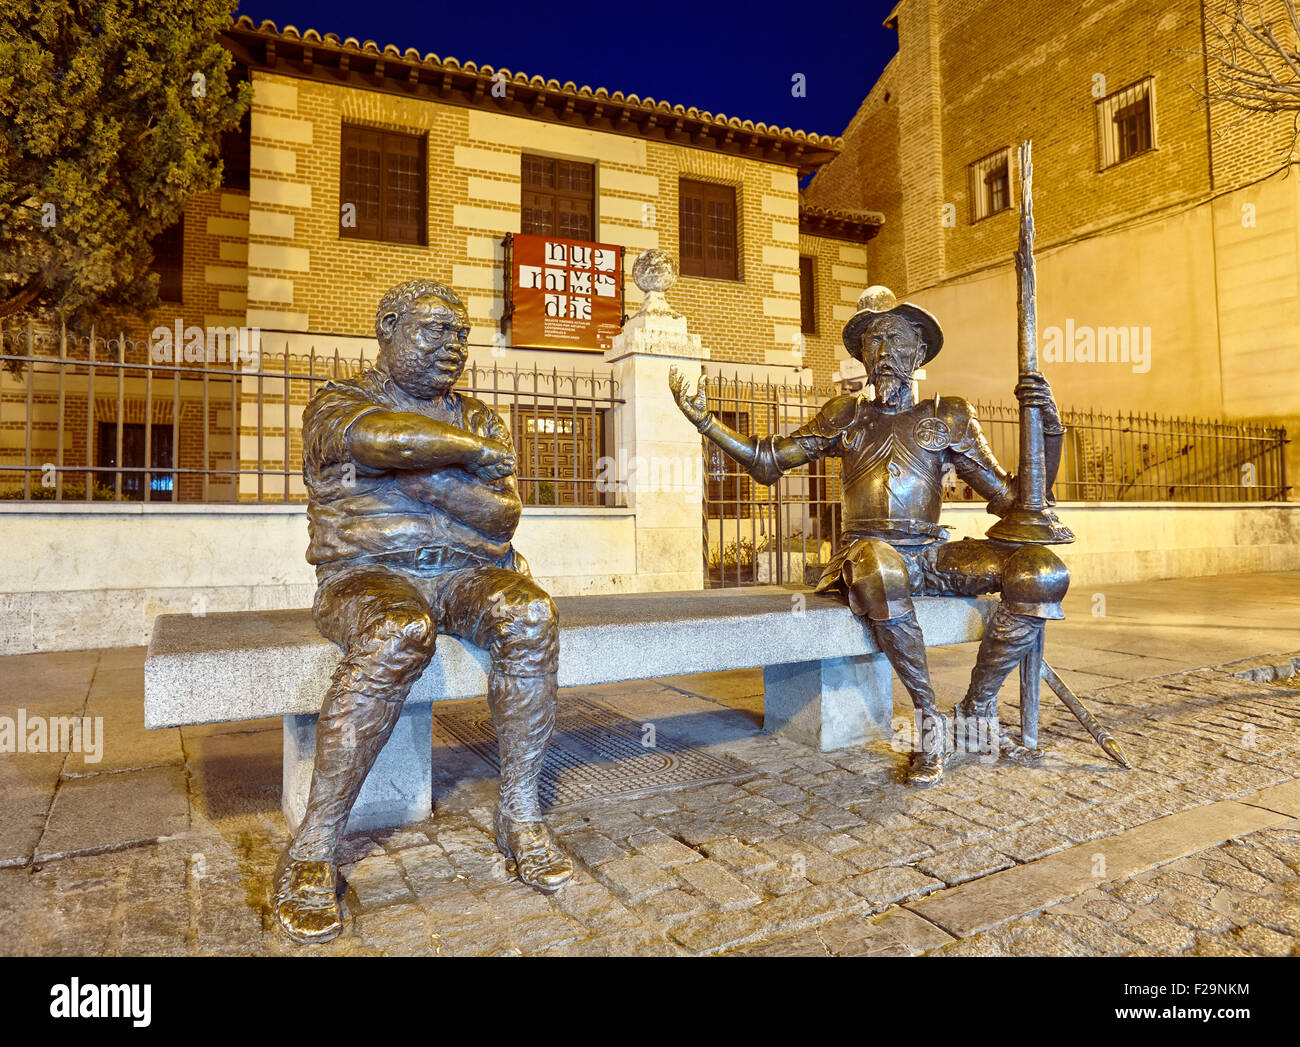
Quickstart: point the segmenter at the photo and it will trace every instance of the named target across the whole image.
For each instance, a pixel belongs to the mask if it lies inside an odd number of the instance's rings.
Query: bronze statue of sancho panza
[[[389,290],[377,307],[378,363],[355,379],[332,381],[313,397],[303,417],[303,470],[308,491],[309,561],[317,566],[318,587],[313,613],[319,630],[344,650],[318,718],[314,772],[304,818],[285,857],[274,900],[276,921],[291,938],[302,943],[328,940],[339,933],[335,854],[360,787],[398,719],[405,697],[434,654],[437,632],[460,636],[490,652],[488,695],[500,752],[499,801],[495,817],[497,846],[515,861],[519,879],[543,891],[555,891],[573,876],[573,868],[541,817],[537,786],[555,715],[558,644],[555,606],[511,544],[523,508],[514,477],[515,456],[507,426],[485,403],[453,390],[467,360],[469,324],[465,307],[452,289],[418,279]]]
[[[864,619],[910,694],[921,721],[921,744],[910,760],[908,781],[923,786],[942,779],[949,724],[937,708],[912,595],[973,595],[1000,591],[1002,599],[983,636],[966,696],[956,711],[967,727],[978,724],[985,743],[1013,757],[1025,756],[1024,748],[1012,745],[998,724],[996,700],[1002,681],[1039,639],[1046,620],[1063,618],[1060,602],[1068,587],[1068,572],[1060,559],[1047,547],[977,539],[948,542],[940,522],[943,475],[948,467],[989,502],[990,511],[1001,516],[1017,503],[1017,482],[995,460],[970,403],[961,398],[939,396],[915,403],[912,390],[912,373],[939,354],[944,339],[938,320],[915,304],[899,303],[887,288],[873,287],[864,292],[842,335],[847,351],[865,365],[874,396],[842,395],[828,401],[813,420],[788,436],[742,436],[709,413],[703,382],[693,395],[681,373],[669,377],[679,408],[700,432],[740,464],[758,483],[773,485],[786,471],[830,455],[842,459],[843,536],[815,590],[842,590],[853,612]],[[1048,489],[1056,474],[1064,431],[1046,379],[1037,373],[1021,376],[1016,398],[1042,412]]]

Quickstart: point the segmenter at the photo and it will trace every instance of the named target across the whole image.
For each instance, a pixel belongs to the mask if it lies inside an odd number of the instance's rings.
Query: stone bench
[[[892,669],[861,622],[836,598],[778,586],[752,588],[555,598],[561,624],[559,686],[571,687],[764,666],[764,728],[825,751],[892,735]],[[159,616],[155,621],[145,666],[145,723],[152,729],[280,716],[284,718],[283,810],[291,827],[296,827],[304,811],[314,761],[316,717],[340,654],[338,647],[320,636],[307,609]],[[435,658],[412,689],[396,728],[368,777],[349,821],[349,833],[408,824],[427,818],[432,804],[432,702],[481,697],[487,693],[488,653],[455,637],[438,635]],[[928,647],[978,640],[997,601],[988,597],[914,598]]]

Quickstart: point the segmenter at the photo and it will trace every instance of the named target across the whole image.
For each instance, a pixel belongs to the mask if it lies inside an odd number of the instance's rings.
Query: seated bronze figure
[[[499,801],[495,815],[496,845],[514,861],[520,880],[545,892],[557,890],[573,876],[573,867],[540,815],[538,782],[555,715],[558,647],[556,609],[511,543],[523,509],[514,476],[515,457],[508,428],[487,404],[453,389],[467,361],[469,325],[466,309],[452,289],[419,279],[389,290],[377,308],[378,363],[356,379],[331,381],[309,403],[303,418],[303,469],[308,492],[309,562],[316,564],[318,585],[313,614],[319,630],[344,651],[318,717],[316,760],[305,815],[282,862],[273,902],[277,923],[290,938],[301,943],[328,941],[341,931],[335,855],[362,783],[397,722],[404,699],[433,656],[438,632],[460,636],[490,652],[489,699],[500,752]]]
[[[1068,587],[1068,571],[1056,554],[1044,546],[989,540],[946,541],[940,522],[943,476],[948,467],[989,502],[989,511],[1002,516],[1017,504],[1017,481],[997,463],[969,401],[939,396],[916,403],[912,394],[912,373],[939,354],[944,339],[937,319],[916,305],[898,302],[885,287],[867,289],[842,334],[847,351],[865,365],[874,396],[844,395],[828,401],[813,420],[787,436],[742,436],[710,414],[703,386],[690,394],[684,376],[674,370],[669,379],[680,409],[699,431],[736,461],[759,483],[771,485],[789,470],[828,456],[841,458],[844,532],[815,589],[842,591],[852,611],[863,619],[909,692],[921,721],[921,745],[911,759],[908,782],[927,786],[942,779],[946,754],[952,751],[946,718],[939,712],[929,676],[925,645],[911,595],[975,595],[999,591],[1003,598],[982,639],[967,694],[957,710],[965,728],[959,735],[1002,754],[1021,759],[1031,754],[1011,742],[997,723],[997,695],[1002,682],[1040,638],[1046,620],[1063,618],[1060,602]],[[1023,374],[1015,392],[1022,405],[1042,411],[1047,488],[1056,475],[1064,431],[1047,380],[1037,371]]]

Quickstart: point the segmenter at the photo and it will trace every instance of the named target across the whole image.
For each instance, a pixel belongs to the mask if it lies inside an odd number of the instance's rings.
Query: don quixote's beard
[[[411,395],[423,399],[433,399],[443,396],[451,389],[461,373],[461,366],[453,371],[439,366],[441,360],[454,357],[454,350],[437,350],[425,352],[413,346],[390,343],[383,351],[381,359],[388,372],[402,389]]]
[[[873,374],[872,379],[875,390],[877,401],[888,407],[897,408],[904,406],[910,390],[910,378],[902,376],[890,368],[880,368]]]

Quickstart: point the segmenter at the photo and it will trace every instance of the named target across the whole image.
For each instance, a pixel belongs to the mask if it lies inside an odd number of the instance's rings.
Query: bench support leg
[[[348,820],[346,831],[348,835],[417,823],[429,817],[432,809],[432,709],[430,704],[406,704],[390,737],[378,756],[362,787]],[[291,831],[296,833],[306,808],[314,765],[317,714],[284,716],[282,809]]]
[[[825,751],[860,745],[871,739],[892,737],[892,667],[883,652],[873,655],[845,657],[764,667],[764,730]]]

